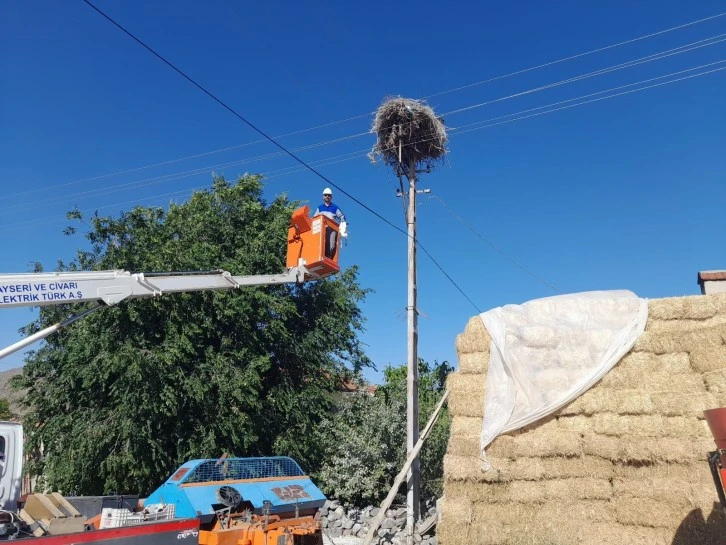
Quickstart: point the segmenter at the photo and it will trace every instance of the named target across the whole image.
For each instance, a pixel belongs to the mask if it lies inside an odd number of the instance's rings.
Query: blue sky
[[[480,310],[564,292],[624,288],[649,298],[698,293],[697,271],[726,267],[726,41],[726,15],[486,83],[474,84],[723,13],[723,2],[646,1],[501,3],[380,2],[270,3],[164,1],[149,3],[98,0],[98,6],[269,134],[284,135],[279,141],[299,154],[345,190],[400,227],[406,228],[393,174],[364,157],[374,142],[370,115],[387,95],[426,98],[451,128],[447,162],[419,182],[432,192],[419,200],[419,240]],[[2,235],[1,272],[25,272],[34,260],[51,269],[59,258],[69,260],[84,240],[62,236],[66,211],[74,207],[113,215],[136,204],[163,206],[186,198],[193,189],[208,186],[213,171],[231,178],[248,171],[267,174],[266,196],[282,193],[315,206],[325,183],[286,158],[247,127],[120,32],[81,1],[30,1],[4,2],[0,8],[0,231]],[[342,257],[343,265],[359,264],[361,285],[375,290],[365,303],[367,351],[379,367],[406,362],[406,238],[339,192],[334,197],[349,219],[351,235]],[[427,359],[456,361],[454,339],[476,310],[421,252],[419,265],[420,355]],[[33,317],[31,309],[15,309],[0,313],[0,346],[19,340],[17,329]],[[652,60],[522,95],[531,90],[653,55]],[[21,355],[0,362],[0,371],[23,364]]]

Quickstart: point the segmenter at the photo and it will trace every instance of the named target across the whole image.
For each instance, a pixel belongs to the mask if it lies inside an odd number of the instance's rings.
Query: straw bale
[[[473,519],[472,515],[473,511],[473,503],[469,500],[465,498],[444,496],[440,504],[440,516],[445,519],[449,518],[460,522],[461,523],[471,523]]]
[[[485,503],[489,504],[517,502],[522,503],[542,503],[545,499],[545,490],[540,481],[523,481],[499,483],[477,483],[461,481],[446,481],[444,489],[444,495],[465,499],[475,503]]]
[[[596,522],[588,525],[587,529],[581,530],[578,540],[578,545],[673,545],[673,530],[664,528],[654,528],[622,525],[617,523],[600,523]],[[689,542],[689,545],[706,545],[701,543]]]
[[[587,477],[585,478],[580,478],[558,479],[542,481],[544,485],[546,499],[550,500],[569,499],[595,499],[606,500],[612,497],[613,491],[611,482],[607,479],[598,479]]]
[[[518,523],[508,525],[491,522],[471,524],[467,532],[460,530],[455,534],[447,534],[443,541],[438,535],[441,545],[460,545],[464,542],[468,545],[673,545],[673,530],[664,528],[653,528],[621,525],[615,522],[590,522],[586,525],[573,521],[545,519],[534,522],[526,519]],[[688,545],[715,545],[716,541],[688,541]],[[461,539],[457,543],[446,539]]]
[[[720,399],[724,399],[724,395],[726,395],[726,369],[723,369],[705,373],[702,376],[707,391],[715,395]]]
[[[623,498],[636,499],[643,501],[657,500],[666,503],[681,511],[681,519],[689,511],[695,507],[707,507],[717,498],[712,479],[707,482],[698,481],[694,483],[685,481],[667,480],[663,477],[633,480],[613,479],[613,493],[618,503]],[[704,461],[702,465],[709,469]]]
[[[699,375],[690,371],[683,373],[675,374],[661,371],[649,372],[634,370],[619,370],[605,375],[600,383],[603,387],[619,389],[628,388],[636,388],[644,393],[667,392],[700,392],[705,391],[705,387]]]
[[[724,344],[724,337],[726,337],[726,325],[712,327],[679,333],[660,334],[647,331],[640,335],[633,348],[634,351],[643,351],[661,354],[679,352],[688,352],[699,349],[719,347]]]
[[[692,371],[688,353],[684,352],[661,354],[656,354],[648,352],[636,352],[632,351],[625,355],[620,361],[609,373],[616,373],[624,371],[638,370],[642,372],[664,372],[674,374],[683,373]]]
[[[565,500],[563,501],[550,502],[537,506],[535,510],[529,505],[514,502],[498,504],[491,504],[479,503],[473,504],[473,523],[490,523],[515,526],[524,522],[531,524],[542,524],[548,522],[552,522],[556,524],[576,520],[582,522],[614,522],[615,520],[610,504],[607,500]]]
[[[583,433],[582,437],[583,455],[599,457],[611,461],[618,461],[622,459],[621,451],[621,442],[619,438],[599,435],[591,432],[589,433]]]
[[[468,527],[466,531],[450,532],[447,527],[446,537],[442,540],[437,529],[437,537],[442,545],[571,545],[577,545],[577,541],[568,536],[566,542],[560,532],[561,528],[555,528],[552,524],[542,525],[538,527],[521,523],[512,525],[507,525],[496,523],[476,523]],[[458,542],[448,541],[455,538],[460,540]]]
[[[660,478],[665,482],[675,482],[679,481],[692,482],[706,481],[711,482],[711,474],[705,456],[702,459],[691,463],[663,463],[655,465],[629,464],[623,464],[617,463],[613,465],[614,475],[614,479],[619,479],[631,481],[647,480]]]
[[[683,319],[702,320],[713,317],[720,313],[726,313],[726,294],[714,294],[705,296],[701,295],[693,296],[664,298],[649,300],[648,305],[649,317],[659,320],[676,320]]]
[[[589,415],[607,411],[625,415],[632,414],[648,414],[653,412],[653,406],[649,396],[638,389],[624,389],[602,388],[596,386],[577,398],[573,402],[559,410],[556,414],[560,416]]]
[[[456,415],[452,418],[450,430],[450,435],[455,436],[460,435],[481,437],[483,419],[476,417],[469,417]]]
[[[474,457],[451,454],[446,454],[443,460],[445,480],[445,488],[447,483],[461,481],[471,483],[483,483],[506,482],[511,480],[511,474],[500,469],[505,466],[508,460],[490,456],[486,457],[494,469],[483,471],[483,463],[479,456]]]
[[[670,437],[659,437],[646,439],[630,436],[613,437],[592,433],[584,433],[582,440],[583,454],[598,457],[616,462],[645,463],[660,463],[664,462],[685,463],[704,460],[705,453],[712,449],[712,440],[704,438],[693,439]]]
[[[659,501],[649,497],[645,502],[643,498],[626,498],[619,498],[613,505],[616,520],[622,524],[639,526],[671,528],[684,518],[688,511],[674,506],[670,503],[665,501]]]
[[[555,425],[545,428],[537,428],[515,435],[503,435],[494,440],[487,450],[497,457],[515,459],[521,457],[528,457],[536,454],[542,457],[555,456],[580,456],[582,452],[581,433],[559,428]]]
[[[488,352],[473,352],[469,353],[459,353],[459,371],[463,374],[483,374],[487,372],[488,368],[489,356]]]
[[[610,479],[614,474],[613,465],[611,461],[591,456],[575,457],[561,457],[541,458],[532,456],[514,459],[495,459],[488,457],[490,463],[499,474],[499,481],[504,482],[511,480],[530,480],[563,479],[589,477],[600,479]]]
[[[512,459],[517,458],[515,442],[515,436],[512,434],[498,436],[486,449],[487,457],[495,457],[507,459]]]
[[[486,375],[465,375],[461,373],[455,372],[448,375],[447,382],[447,386],[450,392],[448,403],[449,412],[453,416],[483,417],[484,409],[484,400],[486,389]]]
[[[726,315],[719,315],[702,320],[694,319],[685,319],[665,320],[649,319],[646,325],[646,331],[659,334],[670,334],[697,330],[699,329],[718,326],[726,323]]]
[[[466,523],[454,518],[443,516],[437,525],[436,532],[438,543],[442,545],[460,545],[468,542],[468,535],[470,531],[470,526]]]
[[[697,372],[702,373],[726,369],[726,346],[699,350],[693,350],[690,354],[690,363],[692,368]]]
[[[480,454],[480,449],[481,441],[480,437],[476,436],[452,435],[449,440],[447,450],[447,454],[477,458]]]
[[[646,437],[661,437],[666,436],[688,438],[710,437],[710,433],[704,421],[695,416],[687,417],[665,417],[659,414],[647,415],[633,415],[623,416],[611,413],[600,413],[589,417],[582,416],[566,417],[558,419],[558,425],[564,428],[584,432],[592,432],[603,435],[619,437],[625,435],[641,438]]]
[[[482,462],[479,457],[462,456],[451,454],[445,454],[443,461],[445,482],[465,481],[472,482],[485,482],[484,474],[481,470]]]
[[[620,459],[635,462],[676,462],[685,463],[697,460],[704,460],[705,454],[711,447],[712,439],[687,439],[667,437],[654,438],[647,441],[643,441],[625,436],[617,439],[621,442]]]
[[[613,482],[614,496],[619,497],[639,498],[645,501],[652,499],[666,502],[682,509],[684,514],[695,507],[699,506],[710,508],[711,503],[717,499],[709,466],[706,462],[705,455],[700,459],[688,464],[676,463],[668,463],[639,466],[615,464]]]
[[[704,391],[697,393],[657,393],[651,394],[651,398],[654,406],[654,411],[667,416],[694,415],[701,417],[704,410],[721,406],[724,400],[722,395],[720,399],[711,392]]]
[[[589,477],[580,478],[557,479],[534,481],[513,480],[509,482],[484,484],[459,481],[448,481],[445,488],[445,494],[468,499],[475,503],[491,503],[498,504],[510,502],[530,504],[558,500],[582,500],[593,499],[606,500],[612,497],[612,485],[608,479],[597,479]]]
[[[465,327],[464,332],[456,337],[456,350],[459,355],[467,353],[482,352],[489,353],[490,347],[490,336],[484,325],[484,323],[480,316],[475,316],[470,319]]]

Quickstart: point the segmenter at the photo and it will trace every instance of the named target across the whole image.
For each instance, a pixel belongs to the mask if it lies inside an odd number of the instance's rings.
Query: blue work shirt
[[[314,216],[323,215],[339,223],[340,223],[346,220],[340,208],[335,204],[331,202],[330,206],[323,203],[324,204],[319,205],[315,212]]]

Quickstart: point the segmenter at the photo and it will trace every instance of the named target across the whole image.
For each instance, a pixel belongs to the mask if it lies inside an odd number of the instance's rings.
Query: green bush
[[[362,390],[358,393],[348,394],[339,405],[337,410],[321,423],[318,429],[317,440],[324,455],[315,478],[325,493],[345,503],[360,506],[379,503],[387,494],[406,457],[406,378],[407,370],[405,366],[389,367],[384,371],[384,384],[379,387],[373,396]],[[445,407],[420,453],[421,473],[421,499],[441,496],[443,480],[443,458],[448,439],[450,423],[448,412]],[[430,364],[419,360],[419,430],[425,426],[444,390],[446,377],[453,369],[447,362]],[[401,490],[405,494],[405,484]]]

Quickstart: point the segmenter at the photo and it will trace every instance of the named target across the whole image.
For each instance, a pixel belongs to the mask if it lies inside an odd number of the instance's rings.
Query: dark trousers
[[[325,240],[325,256],[330,259],[334,259],[336,254],[337,246],[337,232],[330,227],[326,227]]]

